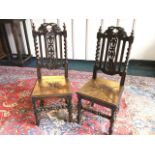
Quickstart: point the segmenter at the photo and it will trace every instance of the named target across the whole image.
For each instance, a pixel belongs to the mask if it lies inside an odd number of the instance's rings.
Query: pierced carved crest
[[[56,33],[62,32],[61,31],[61,30],[58,26],[57,24],[53,23],[45,23],[41,24],[41,25],[38,29],[39,32],[42,33],[51,33],[49,32],[53,33],[51,32]]]

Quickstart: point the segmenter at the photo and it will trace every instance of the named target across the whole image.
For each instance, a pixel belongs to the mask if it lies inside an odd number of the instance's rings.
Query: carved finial
[[[102,26],[100,26],[99,29],[99,33],[103,32],[102,31]]]
[[[64,22],[63,24],[64,32],[66,30],[66,26]]]
[[[30,19],[32,30],[35,31],[35,25],[32,19]]]

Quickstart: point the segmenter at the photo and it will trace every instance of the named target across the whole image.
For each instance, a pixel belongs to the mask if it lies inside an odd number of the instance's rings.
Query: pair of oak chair
[[[97,34],[97,44],[95,62],[93,72],[92,79],[87,82],[83,87],[79,89],[77,93],[78,101],[78,106],[77,104],[78,111],[77,120],[80,124],[81,113],[81,109],[86,110],[95,114],[98,114],[110,120],[109,134],[112,134],[112,130],[116,112],[118,111],[121,97],[123,90],[131,48],[133,41],[134,37],[133,30],[129,37],[122,27],[117,27],[112,26],[108,28],[102,34],[101,26]],[[57,97],[63,98],[66,104],[65,104],[69,114],[69,122],[73,121],[72,120],[72,105],[71,101],[72,97],[72,92],[70,87],[70,83],[68,77],[68,70],[67,47],[67,33],[65,23],[63,26],[63,32],[57,24],[53,23],[43,23],[36,31],[34,23],[32,23],[32,33],[33,33],[36,56],[37,75],[38,79],[33,90],[32,95],[32,100],[34,112],[36,120],[36,124],[39,125],[39,121],[38,114],[41,110],[46,108],[44,105],[44,99],[48,98]],[[63,67],[64,69],[64,76],[42,76],[41,71],[41,67],[45,67],[49,69],[55,69]],[[106,74],[111,75],[119,74],[121,78],[119,83],[115,81],[97,77],[98,70]],[[111,115],[107,115],[93,109],[94,103],[111,109]],[[83,104],[82,100],[88,100],[91,104],[91,108],[86,108]],[[40,105],[37,107],[37,101],[40,101]],[[46,52],[44,57],[43,52]]]

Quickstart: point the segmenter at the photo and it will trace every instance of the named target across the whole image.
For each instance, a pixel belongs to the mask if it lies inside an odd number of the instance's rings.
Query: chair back
[[[38,79],[42,78],[41,77],[41,69],[42,67],[50,69],[57,69],[63,67],[65,71],[65,77],[68,78],[68,68],[67,49],[67,33],[65,23],[63,26],[63,32],[57,24],[53,23],[44,23],[36,30],[33,22],[31,22],[32,26],[32,31],[34,40],[36,59],[37,71]]]
[[[111,75],[119,74],[122,77],[120,85],[124,85],[124,82],[126,74],[129,58],[130,53],[132,44],[134,39],[133,32],[134,31],[132,31],[130,36],[128,36],[124,29],[122,27],[118,27],[110,26],[103,34],[101,28],[101,26],[97,34],[97,42],[96,55],[94,68],[93,75],[93,79],[95,79],[97,75],[97,71],[99,71],[99,70],[106,74]]]

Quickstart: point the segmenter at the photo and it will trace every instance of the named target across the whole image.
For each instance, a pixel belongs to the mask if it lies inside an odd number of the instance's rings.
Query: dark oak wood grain
[[[69,121],[72,121],[72,106],[71,102],[72,94],[70,87],[70,83],[68,79],[68,68],[67,47],[67,32],[65,24],[63,26],[63,32],[57,24],[53,23],[45,23],[41,24],[37,31],[34,24],[32,21],[32,26],[34,41],[35,48],[36,58],[37,75],[38,79],[33,90],[32,95],[32,99],[34,111],[34,113],[36,117],[36,122],[37,126],[39,124],[38,113],[39,109],[51,109],[51,107],[45,107],[43,102],[45,98],[50,98],[55,97],[64,98],[66,102],[66,108],[68,109],[69,117]],[[45,67],[50,70],[54,69],[63,68],[64,70],[64,76],[43,76],[41,72],[41,68],[42,68]],[[37,99],[41,101],[41,105],[37,109],[36,104]],[[64,49],[62,48],[62,44],[64,44]]]
[[[115,118],[116,113],[118,110],[120,101],[124,87],[124,85],[126,74],[129,58],[130,53],[132,44],[134,39],[133,33],[132,31],[130,36],[126,36],[128,35],[122,27],[118,27],[110,26],[103,34],[100,26],[99,30],[97,34],[97,43],[95,61],[93,72],[93,76],[91,80],[90,80],[85,84],[77,91],[78,101],[78,114],[77,119],[79,124],[81,116],[81,109],[86,110],[95,114],[105,117],[110,120],[109,134],[112,134],[113,130],[113,125]],[[120,81],[116,82],[111,80],[100,78],[97,77],[97,72],[100,71],[104,73],[113,76],[111,75],[119,74],[120,76]],[[97,111],[93,109],[94,104],[97,104],[111,109],[111,116],[104,114],[100,111]],[[91,107],[91,108],[82,106],[82,99],[90,101]],[[122,61],[124,57],[125,61]],[[122,47],[121,45],[120,47],[121,43],[122,41]]]

